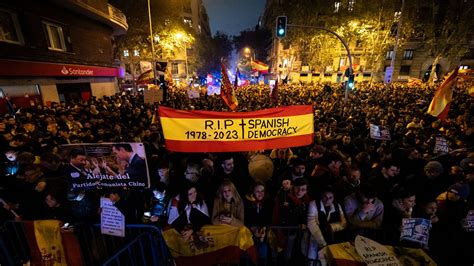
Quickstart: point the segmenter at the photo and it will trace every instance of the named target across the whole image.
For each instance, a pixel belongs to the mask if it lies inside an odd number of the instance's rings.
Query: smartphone
[[[144,216],[147,217],[151,217],[151,213],[149,212],[144,212]]]

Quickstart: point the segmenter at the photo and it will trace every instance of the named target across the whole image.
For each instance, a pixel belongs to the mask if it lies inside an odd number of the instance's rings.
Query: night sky
[[[205,6],[209,17],[211,30],[213,35],[219,30],[229,35],[238,35],[243,30],[250,28],[254,28],[258,21],[259,16],[263,14],[265,4],[265,0],[203,0]]]

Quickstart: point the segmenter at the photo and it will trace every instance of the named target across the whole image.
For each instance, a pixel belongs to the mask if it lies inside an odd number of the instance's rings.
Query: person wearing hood
[[[413,209],[416,203],[416,198],[415,191],[409,188],[401,187],[397,187],[394,191],[393,199],[390,204],[387,204],[384,214],[383,223],[383,228],[385,229],[386,237],[387,241],[391,244],[396,244],[399,242],[401,230],[402,222],[403,218],[412,218]]]

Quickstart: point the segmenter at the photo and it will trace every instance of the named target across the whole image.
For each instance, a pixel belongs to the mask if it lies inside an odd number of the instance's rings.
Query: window
[[[129,57],[129,51],[128,50],[124,50],[123,53],[124,57]]]
[[[192,28],[192,19],[188,17],[185,17],[184,19],[184,23],[188,25],[188,26]]]
[[[178,75],[178,63],[174,62],[172,64],[172,74],[174,75]]]
[[[334,9],[335,7],[334,13],[338,13],[340,9],[341,3],[342,2],[335,2],[334,5]]]
[[[67,50],[64,36],[63,27],[59,25],[49,22],[43,21],[43,25],[45,30],[46,35],[48,44],[48,48],[49,50],[58,51],[65,51]]]
[[[394,55],[394,51],[392,50],[388,50],[390,51],[387,51],[385,58],[386,60],[390,60],[392,59]]]
[[[17,17],[17,15],[6,10],[0,9],[0,41],[17,44],[22,44],[24,43]]]
[[[403,59],[406,60],[412,60],[413,58],[413,56],[414,50],[405,50],[403,55]]]
[[[398,74],[403,75],[409,75],[410,73],[410,65],[402,65],[400,68],[400,73]]]
[[[348,11],[350,11],[350,12],[354,10],[354,6],[356,1],[354,0],[349,0],[348,7]]]
[[[139,55],[140,57],[140,53],[139,50],[135,49],[134,52],[134,56],[138,57]]]

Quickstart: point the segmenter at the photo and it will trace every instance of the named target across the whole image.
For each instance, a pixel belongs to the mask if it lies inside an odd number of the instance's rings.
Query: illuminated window
[[[139,50],[135,49],[134,52],[134,56],[136,56],[136,57],[140,56]]]
[[[184,23],[188,25],[188,26],[192,28],[192,19],[187,17],[184,18]]]
[[[15,13],[8,12],[7,10],[0,9],[0,41],[11,43],[19,44],[23,44],[23,39],[18,21],[17,16]]]
[[[394,55],[394,51],[392,50],[388,50],[390,51],[387,51],[385,58],[386,60],[390,60],[392,59]]]
[[[354,10],[354,6],[356,1],[354,0],[349,0],[348,7],[348,11],[352,11]]]
[[[124,57],[129,57],[129,51],[128,50],[124,50],[123,53]]]
[[[335,7],[334,13],[338,13],[340,9],[341,3],[342,2],[335,2],[334,5],[334,9]]]
[[[413,58],[414,50],[405,50],[403,55],[403,59],[406,60],[412,60]]]

